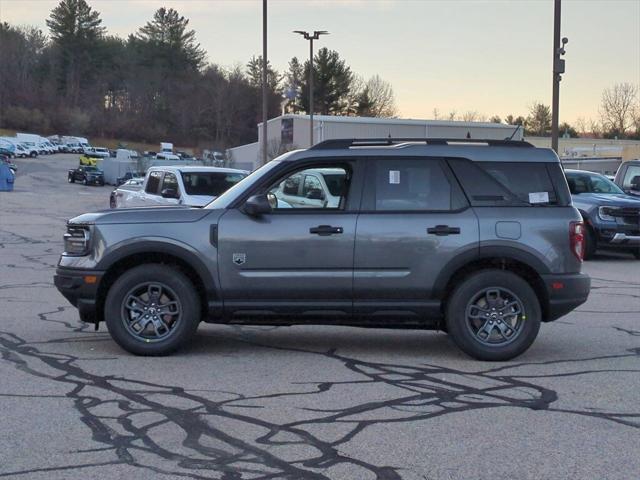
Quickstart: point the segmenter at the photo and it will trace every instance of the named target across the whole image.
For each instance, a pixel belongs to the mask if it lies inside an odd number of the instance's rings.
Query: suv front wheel
[[[134,354],[151,356],[164,355],[171,353],[189,341],[194,334],[200,321],[200,302],[193,284],[181,271],[168,265],[146,264],[134,268],[121,275],[110,288],[105,303],[105,320],[109,331],[114,340],[124,349]]]
[[[454,341],[465,353],[479,360],[500,361],[512,359],[527,350],[536,338],[541,323],[541,308],[535,292],[523,278],[509,271],[491,269],[480,271],[469,276],[455,289],[447,304],[446,315],[447,330]]]

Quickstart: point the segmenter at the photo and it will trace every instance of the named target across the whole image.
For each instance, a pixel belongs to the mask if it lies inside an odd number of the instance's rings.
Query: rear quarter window
[[[448,159],[449,163],[456,176],[462,185],[472,206],[506,206],[547,205],[568,205],[570,201],[566,184],[559,165],[549,163],[527,162],[474,162],[464,159]]]

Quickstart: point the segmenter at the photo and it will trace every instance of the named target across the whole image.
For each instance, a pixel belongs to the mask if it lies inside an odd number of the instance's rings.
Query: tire
[[[184,346],[194,335],[201,318],[200,300],[192,283],[180,270],[171,266],[156,264],[146,264],[135,267],[121,275],[109,289],[104,308],[106,325],[113,339],[125,350],[135,355],[154,356],[167,355]],[[163,298],[167,298],[177,306],[179,312],[159,315],[150,311],[155,308],[163,303]],[[162,294],[158,303],[153,302],[154,297],[148,295],[150,286],[157,291],[160,286]],[[163,321],[166,328],[155,329],[154,324],[163,325],[153,318],[153,314]],[[140,300],[139,304],[130,300],[133,298]],[[151,316],[149,321],[142,315]]]
[[[36,152],[31,152],[30,155],[30,157],[34,158],[38,156],[38,153]]]
[[[476,272],[465,279],[455,289],[446,305],[446,322],[449,334],[458,347],[467,354],[479,360],[490,361],[502,361],[514,358],[526,351],[534,341],[539,331],[541,319],[541,308],[535,292],[523,278],[509,271],[492,269]],[[516,303],[500,316],[500,300],[506,300],[509,304]],[[501,292],[497,299],[492,292]],[[470,319],[470,314],[481,318]],[[490,330],[485,338],[486,328]],[[507,331],[506,336],[500,331]],[[513,313],[520,309],[520,313]]]
[[[86,176],[84,179],[83,177],[83,185],[86,185],[84,186],[88,185],[88,182]]]
[[[68,183],[75,183],[75,179],[74,179],[73,175],[68,175]]]
[[[640,260],[640,247],[631,252],[634,257],[636,260]]]
[[[595,256],[597,244],[596,239],[595,233],[590,226],[585,226],[585,245],[584,260],[588,260],[593,258]]]

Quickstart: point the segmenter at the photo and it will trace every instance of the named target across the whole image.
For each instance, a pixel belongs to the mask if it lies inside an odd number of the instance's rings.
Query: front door
[[[371,159],[368,163],[361,213],[358,220],[354,266],[354,311],[356,315],[376,316],[380,318],[413,317],[418,321],[439,313],[439,302],[434,297],[434,287],[438,276],[452,259],[465,255],[477,254],[479,246],[479,234],[478,219],[467,203],[455,179],[442,159],[426,157],[401,159]]]
[[[354,163],[322,164],[284,171],[273,179],[270,185],[251,194],[271,192],[278,196],[277,206],[271,213],[258,216],[249,216],[240,208],[227,210],[218,223],[218,261],[225,313],[232,318],[240,316],[296,316],[291,321],[304,321],[314,316],[348,318],[352,312],[353,276],[353,256],[357,213],[349,201],[352,195],[360,197],[351,189]],[[306,175],[313,166],[314,175],[322,174],[323,167],[344,170],[344,183],[339,189],[340,203],[334,207],[326,203],[291,201],[292,185],[297,184],[297,192],[300,196]]]

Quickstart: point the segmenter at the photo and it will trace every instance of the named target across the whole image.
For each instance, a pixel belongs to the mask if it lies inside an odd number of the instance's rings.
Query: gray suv
[[[317,324],[445,330],[465,353],[482,360],[507,360],[524,352],[534,341],[541,323],[555,320],[587,300],[591,279],[581,272],[585,233],[579,212],[572,206],[570,193],[556,153],[518,141],[423,139],[363,140],[328,140],[305,150],[291,151],[266,164],[203,208],[169,207],[139,208],[85,214],[70,220],[55,280],[56,287],[79,310],[81,319],[97,325],[104,320],[113,339],[127,351],[142,355],[166,355],[189,342],[200,322],[276,325]],[[307,197],[309,201],[292,201],[292,197]]]

